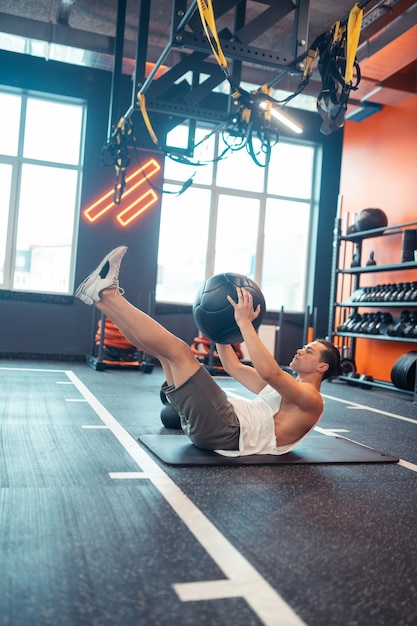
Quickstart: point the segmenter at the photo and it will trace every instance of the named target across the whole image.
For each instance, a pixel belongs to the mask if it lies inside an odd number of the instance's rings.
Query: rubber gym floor
[[[1,360],[0,365],[1,394],[0,515],[0,625],[5,626],[193,626],[258,625],[315,626],[400,626],[417,624],[417,410],[411,395],[326,382],[322,386],[326,404],[320,427],[399,458],[400,463],[310,465],[183,467],[165,465],[136,441],[142,434],[173,433],[162,426],[159,390],[163,375],[158,366],[149,374],[133,369],[108,369],[101,373],[82,363]],[[240,385],[223,376],[219,384],[236,393],[244,393]]]

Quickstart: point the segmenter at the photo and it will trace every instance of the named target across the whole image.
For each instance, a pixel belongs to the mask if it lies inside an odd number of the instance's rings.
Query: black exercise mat
[[[235,457],[226,457],[211,451],[202,450],[194,446],[185,435],[144,435],[139,437],[139,441],[152,451],[160,460],[169,465],[181,465],[185,466],[200,465],[264,465],[287,464],[320,464],[343,463],[397,463],[399,459],[339,436],[329,436],[318,433],[312,432],[292,451],[284,455],[279,456],[269,455],[255,455]]]

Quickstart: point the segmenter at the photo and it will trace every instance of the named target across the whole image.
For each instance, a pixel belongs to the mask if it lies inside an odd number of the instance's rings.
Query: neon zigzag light
[[[116,219],[121,225],[125,227],[158,201],[158,194],[152,189],[150,189],[133,200],[129,205],[117,214]],[[126,178],[126,186],[137,178],[136,182],[127,188],[123,196],[125,198],[158,173],[161,168],[160,164],[152,157],[140,168]],[[117,205],[113,201],[107,202],[109,198],[113,196],[113,189],[102,196],[84,211],[84,215],[88,221],[92,223],[96,221]]]

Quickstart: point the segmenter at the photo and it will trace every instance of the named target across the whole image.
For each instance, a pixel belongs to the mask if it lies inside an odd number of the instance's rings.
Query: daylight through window
[[[78,220],[82,165],[82,148],[84,141],[85,105],[79,101],[48,98],[42,96],[0,91],[0,108],[7,122],[0,137],[0,174],[2,182],[0,189],[0,288],[19,291],[65,294],[73,293],[73,271]]]
[[[225,146],[221,136],[214,135],[201,143],[194,156],[195,161],[207,162],[206,166],[183,165],[166,158],[164,178],[166,191],[179,191],[186,180],[193,175],[193,185],[182,195],[164,194],[162,200],[161,233],[159,247],[156,299],[161,302],[192,303],[200,285],[211,275],[224,272],[235,272],[247,275],[256,281],[264,292],[269,310],[305,311],[305,307],[311,230],[317,207],[317,200],[314,196],[315,182],[320,177],[318,156],[319,148],[314,144],[281,140],[273,148],[269,166],[265,169],[255,164],[245,149],[229,152],[226,158],[216,162],[213,156],[222,154]],[[186,145],[187,127],[179,126],[168,137],[168,145],[177,146]],[[200,128],[196,135],[196,144],[208,134],[207,129]]]

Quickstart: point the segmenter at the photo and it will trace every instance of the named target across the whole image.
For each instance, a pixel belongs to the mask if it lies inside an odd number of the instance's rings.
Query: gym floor
[[[417,408],[410,395],[325,381],[322,390],[327,404],[319,427],[400,458],[400,463],[308,465],[181,467],[164,465],[137,441],[138,435],[174,432],[161,426],[159,388],[164,376],[158,367],[148,374],[132,369],[109,369],[99,373],[83,363],[2,360],[0,364],[1,395],[0,512],[0,625],[5,626],[187,626],[261,625],[278,626],[400,626],[417,624]],[[233,393],[244,393],[240,385],[223,376],[218,382]]]

